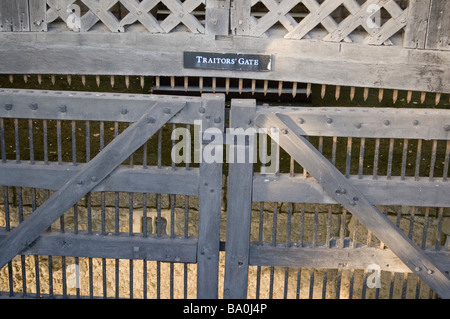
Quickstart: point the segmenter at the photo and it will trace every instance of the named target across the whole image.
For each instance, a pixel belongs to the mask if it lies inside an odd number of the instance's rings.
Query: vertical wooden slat
[[[29,31],[30,29],[29,17],[28,0],[2,0],[0,3],[0,31],[10,32],[12,31],[16,32],[25,31]]]
[[[229,168],[227,197],[228,195],[226,242],[225,267],[224,298],[235,299],[239,299],[246,298],[247,294],[249,250],[249,244],[251,225],[252,188],[253,174],[253,165],[252,160],[244,163],[230,163]],[[238,128],[247,129],[253,127],[253,119],[256,108],[256,100],[233,100],[231,105],[230,124],[231,128]],[[241,152],[248,153],[253,146],[251,145],[240,146]],[[234,144],[228,147],[233,147],[238,148]]]
[[[217,36],[227,36],[228,34],[229,28],[230,0],[207,0],[206,3],[205,31],[206,35]]]
[[[199,206],[198,238],[197,267],[198,274],[197,279],[197,298],[201,299],[218,297],[220,233],[222,186],[222,161],[208,162],[203,158],[200,167]],[[224,129],[225,113],[225,96],[221,94],[216,95],[206,94],[202,96],[202,106],[209,116],[204,118],[202,122],[203,130],[210,128],[223,133]],[[205,150],[207,145],[203,145],[202,152]],[[222,147],[222,145],[216,147],[215,152],[218,152],[217,147]]]
[[[425,48],[429,49],[450,50],[450,1],[432,0],[431,2],[429,24],[427,35],[427,39]]]
[[[30,23],[29,21],[30,27],[30,31],[38,31],[36,32],[43,31],[47,31],[47,21],[46,17],[47,5],[47,1],[45,0],[28,0],[29,2],[29,13],[30,19],[29,17]]]

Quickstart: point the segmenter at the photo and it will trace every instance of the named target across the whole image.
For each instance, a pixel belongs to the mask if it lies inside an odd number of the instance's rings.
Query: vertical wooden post
[[[204,159],[202,154],[206,153],[205,148],[212,146],[204,144],[201,148],[201,155],[199,193],[199,219],[198,230],[197,269],[197,298],[202,299],[214,299],[218,298],[218,280],[220,241],[220,228],[221,214],[222,192],[222,165],[223,157],[218,161],[209,162]],[[204,94],[202,97],[202,109],[201,113],[203,118],[202,123],[202,130],[213,129],[215,133],[219,133],[223,136],[225,116],[225,96],[221,94]],[[222,141],[215,141],[215,143],[221,143],[217,147],[223,147]]]
[[[232,35],[249,35],[249,26],[251,15],[251,0],[232,0],[231,4],[230,15],[230,19],[231,23],[230,27]]]
[[[424,49],[426,41],[427,33],[429,22],[429,16],[431,0],[410,0],[408,8],[408,17],[405,30],[404,46],[408,48],[413,48]]]
[[[218,36],[228,36],[229,32],[229,28],[230,0],[206,0],[206,13],[205,32],[207,35]]]
[[[227,182],[227,219],[225,269],[224,298],[235,299],[243,299],[247,297],[249,252],[251,221],[252,193],[253,179],[253,163],[250,159],[245,161],[245,163],[237,163],[229,158],[229,170]],[[253,123],[256,110],[256,100],[233,100],[231,104],[230,123],[230,127],[240,129],[246,130],[254,127]],[[239,156],[238,152],[245,152],[245,158],[249,158],[247,155],[254,146],[249,144],[236,146],[233,142],[229,147],[234,147],[235,153]]]
[[[12,31],[17,32],[30,30],[29,19],[29,15],[28,0],[2,0],[0,3],[0,31],[10,32]]]
[[[425,49],[450,50],[450,1],[432,0],[431,2],[429,23],[427,37],[426,45]]]
[[[47,31],[47,21],[46,17],[47,5],[47,1],[45,0],[29,0],[30,31],[36,31],[38,32],[43,31]]]

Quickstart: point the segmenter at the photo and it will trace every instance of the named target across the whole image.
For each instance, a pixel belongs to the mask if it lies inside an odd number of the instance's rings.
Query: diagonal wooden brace
[[[159,102],[152,107],[137,121],[130,126],[110,143],[94,158],[83,166],[80,172],[70,179],[58,191],[27,218],[17,227],[12,230],[5,239],[0,242],[0,269],[7,263],[35,240],[56,220],[103,180],[134,152],[140,147],[169,120],[185,107],[185,102],[177,101]]]
[[[450,298],[450,281],[447,275],[436,265],[434,261],[419,248],[380,211],[355,187],[348,181],[346,177],[303,137],[304,133],[301,129],[289,116],[278,113],[273,114],[261,114],[256,117],[255,124],[260,127],[265,128],[273,138],[279,138],[279,145],[313,176],[332,197],[355,216],[396,254],[404,263],[407,267],[419,277],[442,298]],[[279,132],[278,136],[274,136],[274,132]],[[278,130],[272,131],[272,127]]]

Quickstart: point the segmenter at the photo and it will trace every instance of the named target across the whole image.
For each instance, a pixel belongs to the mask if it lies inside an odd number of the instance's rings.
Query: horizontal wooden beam
[[[193,121],[211,116],[207,109],[203,113],[199,112],[201,105],[201,98],[195,97],[183,97],[160,95],[128,94],[88,92],[56,91],[13,89],[0,89],[0,117],[7,118],[19,118],[59,120],[102,121],[133,122],[138,120],[145,111],[159,102],[169,102],[182,101],[186,104],[185,108],[168,121],[171,123],[180,123],[193,124]]]
[[[403,180],[397,176],[391,177],[391,180],[384,177],[374,180],[372,176],[364,176],[360,178],[357,176],[350,176],[347,181],[361,191],[367,198],[372,203],[376,205],[397,205],[431,207],[450,207],[450,199],[447,197],[450,192],[450,183],[439,181],[430,181],[426,178],[417,181],[412,177],[407,177]],[[291,177],[287,174],[275,175],[255,174],[253,182],[253,202],[280,202],[308,203],[331,204],[339,204],[336,200],[326,192],[322,186],[313,178],[305,178],[301,176]]]
[[[303,135],[314,136],[372,138],[427,139],[446,140],[450,140],[450,110],[436,109],[417,109],[409,108],[405,109],[389,108],[345,107],[322,107],[318,108],[304,107],[258,107],[258,113],[273,114],[281,112],[290,117],[293,121],[297,123]]]
[[[412,272],[391,250],[371,247],[344,248],[306,247],[288,247],[281,245],[260,245],[253,242],[250,246],[250,252],[249,261],[250,265],[290,267],[301,268],[328,269],[367,269],[369,265],[374,264],[380,266],[380,270],[407,273]],[[445,271],[450,271],[450,252],[447,250],[423,250],[424,253]]]
[[[130,259],[141,259],[168,262],[178,262],[195,263],[197,252],[197,240],[194,238],[174,238],[150,236],[145,238],[137,234],[133,236],[125,235],[113,235],[85,234],[81,233],[77,234],[69,233],[49,232],[41,235],[28,247],[21,252],[25,255],[48,255],[57,256],[80,257]],[[0,242],[8,235],[8,231],[0,230]]]
[[[9,74],[82,74],[214,77],[241,78],[348,86],[394,89],[446,93],[450,93],[450,52],[441,51],[408,49],[400,46],[376,46],[352,43],[332,43],[307,39],[301,40],[291,40],[280,38],[260,38],[240,36],[212,38],[208,35],[192,34],[185,32],[175,32],[168,34],[153,34],[141,32],[119,34],[92,31],[87,33],[59,32],[34,33],[14,32],[0,34],[0,73]],[[245,72],[187,69],[183,68],[183,51],[200,51],[204,52],[221,53],[264,54],[273,56],[273,72]]]
[[[132,168],[120,167],[115,170],[92,190],[94,192],[126,192],[143,193],[166,194],[176,194],[194,196],[198,196],[199,178],[199,169],[195,168],[191,168],[188,170],[184,168],[173,169],[170,167],[150,167],[144,168],[135,166]],[[27,187],[54,190],[58,190],[69,180],[83,169],[83,164],[76,166],[66,163],[61,165],[53,163],[47,164],[37,162],[34,164],[26,164],[25,162],[19,163],[0,163],[0,185],[7,186]]]

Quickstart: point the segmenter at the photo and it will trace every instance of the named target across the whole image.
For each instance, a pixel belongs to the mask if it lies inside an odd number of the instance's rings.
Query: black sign
[[[272,57],[268,55],[240,54],[223,54],[199,52],[184,52],[184,68],[205,69],[221,70],[242,71],[272,71]]]

